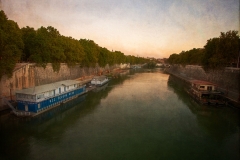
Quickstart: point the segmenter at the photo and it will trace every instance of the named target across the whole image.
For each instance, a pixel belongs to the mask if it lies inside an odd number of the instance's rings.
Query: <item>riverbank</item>
[[[2,97],[5,97],[5,99],[10,100],[15,100],[15,91],[20,89],[32,87],[45,84],[56,82],[62,80],[69,79],[73,79],[79,81],[80,81],[84,84],[86,84],[90,82],[94,76],[103,75],[105,75],[109,77],[115,77],[115,75],[119,74],[126,71],[128,69],[124,69],[120,68],[121,66],[110,67],[106,68],[99,68],[94,70],[93,68],[81,68],[77,67],[73,68],[69,68],[64,64],[62,64],[61,69],[58,73],[52,73],[51,66],[49,65],[43,72],[43,68],[39,68],[33,65],[29,64],[20,64],[16,66],[15,71],[13,77],[8,79],[5,77],[2,79],[0,84],[2,89],[0,95],[0,112],[5,111],[3,110],[8,110],[9,108],[4,102]],[[94,88],[88,88],[88,91],[92,90]],[[77,75],[73,75],[74,72]],[[65,76],[69,75],[69,77]],[[41,73],[41,78],[40,76]]]
[[[188,68],[186,67],[183,69],[182,67],[176,66],[171,66],[171,68],[166,68],[165,71],[170,74],[184,82],[184,84],[189,85],[190,85],[190,81],[195,80],[201,80],[206,81],[217,84],[218,91],[222,92],[225,99],[227,99],[229,107],[230,106],[235,107],[240,109],[240,94],[238,91],[238,83],[236,83],[237,87],[236,88],[226,87],[227,85],[225,84],[229,82],[229,80],[230,79],[234,77],[228,77],[229,79],[227,79],[228,82],[222,83],[226,85],[222,85],[221,83],[216,83],[216,81],[210,81],[209,78],[211,76],[217,76],[215,75],[208,75],[208,73],[203,73],[203,70],[199,66],[195,68],[195,70],[191,66],[191,71],[189,71],[189,66]],[[197,78],[193,76],[193,74],[188,75],[190,74],[189,73],[193,72],[195,71],[195,74],[199,74]],[[219,76],[218,78],[223,80],[224,79],[224,75],[217,75]],[[239,72],[236,74],[239,75]]]
[[[116,78],[112,78],[108,86],[99,92],[90,92],[89,94],[81,96],[52,110],[34,118],[19,119],[8,115],[0,117],[0,133],[2,140],[0,144],[0,159],[68,159],[171,159],[189,159],[200,160],[204,159],[208,160],[213,159],[224,160],[228,159],[235,160],[239,160],[239,112],[231,108],[225,107],[218,108],[214,107],[203,107],[194,102],[179,86],[169,82],[169,74],[162,73],[159,69],[150,71],[144,70],[130,70],[130,73]]]

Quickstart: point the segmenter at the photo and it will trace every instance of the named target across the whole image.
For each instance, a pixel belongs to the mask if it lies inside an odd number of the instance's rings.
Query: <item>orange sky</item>
[[[62,35],[70,36],[76,39],[91,39],[101,46],[113,50],[118,50],[127,55],[132,55],[144,57],[168,58],[170,54],[179,53],[184,50],[189,50],[193,48],[202,48],[206,43],[208,39],[219,36],[221,32],[226,32],[230,30],[239,30],[239,0],[201,0],[151,0],[147,1],[143,0],[87,0],[40,0],[36,1],[26,0],[0,0],[2,9],[7,14],[8,18],[17,22],[20,27],[30,26],[36,29],[42,26],[52,26],[58,30]]]

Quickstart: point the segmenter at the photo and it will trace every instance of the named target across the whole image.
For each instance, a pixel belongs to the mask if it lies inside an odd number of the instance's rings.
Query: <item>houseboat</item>
[[[72,80],[64,80],[66,81],[61,81],[49,84],[34,87],[20,90],[16,91],[16,98],[17,104],[16,111],[12,112],[18,116],[34,116],[44,112],[61,104],[65,102],[75,98],[80,95],[86,93],[86,85],[81,83],[80,81]]]
[[[215,105],[222,105],[226,103],[224,102],[223,99],[222,93],[217,90],[217,85],[214,84],[209,82],[196,80],[191,80],[190,83],[191,84],[190,88],[188,92],[193,98],[202,104]]]
[[[93,80],[92,78],[91,83],[92,85],[101,86],[109,82],[109,80],[106,76],[102,75],[103,76],[97,76],[93,77]]]

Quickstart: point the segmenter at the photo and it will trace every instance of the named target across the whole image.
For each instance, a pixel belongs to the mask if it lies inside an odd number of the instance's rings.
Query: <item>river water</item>
[[[147,159],[178,159],[211,160],[215,159],[220,160],[238,160],[240,151],[240,127],[239,119],[240,115],[238,109],[224,107],[204,106],[199,105],[189,97],[180,83],[172,77],[158,69],[156,70],[138,70],[115,76],[109,83],[109,84],[76,99],[44,114],[33,118],[23,119],[17,118],[10,114],[0,114],[0,159],[27,159],[31,160],[54,159],[82,159],[86,160],[95,159],[118,159],[122,160]]]

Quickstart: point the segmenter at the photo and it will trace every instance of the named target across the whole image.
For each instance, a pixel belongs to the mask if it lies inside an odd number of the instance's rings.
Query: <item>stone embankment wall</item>
[[[32,87],[36,86],[50,83],[63,80],[74,79],[83,78],[99,74],[100,73],[106,71],[110,71],[114,69],[119,68],[129,67],[129,66],[125,64],[110,66],[106,65],[106,67],[102,68],[98,66],[91,68],[83,68],[77,65],[73,67],[68,67],[68,65],[64,63],[61,64],[59,72],[55,72],[53,69],[51,63],[47,64],[46,68],[41,67],[34,64],[24,63],[21,63],[17,64],[13,72],[13,74],[11,78],[6,77],[8,76],[4,76],[1,78],[0,85],[0,110],[6,105],[3,101],[2,96],[5,97],[10,100],[14,100],[15,91],[20,89]]]
[[[169,73],[180,76],[184,78],[190,79],[194,79],[208,81],[214,83],[218,85],[220,90],[224,92],[224,93],[232,98],[236,101],[239,101],[240,87],[240,69],[238,68],[226,68],[223,70],[213,70],[205,71],[201,66],[191,65],[182,66],[180,65],[174,65],[167,69]]]

